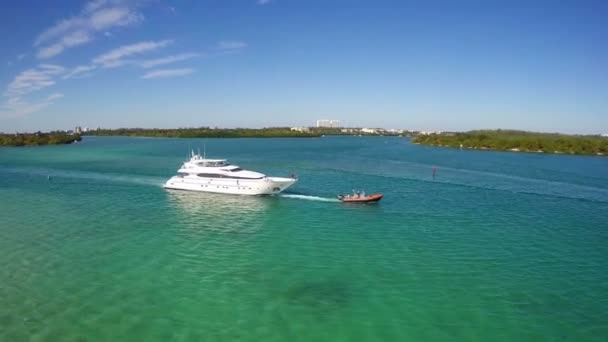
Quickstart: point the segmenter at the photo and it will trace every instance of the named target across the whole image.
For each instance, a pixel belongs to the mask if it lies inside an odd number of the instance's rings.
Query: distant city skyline
[[[87,2],[40,2],[31,0],[6,2],[0,4],[0,32],[4,40],[0,52],[0,132],[64,130],[78,126],[112,128],[129,127],[156,128],[199,127],[310,127],[319,119],[337,119],[343,127],[374,127],[436,131],[459,131],[500,128],[563,133],[604,134],[608,132],[608,5],[605,1],[464,2],[386,1],[363,2],[317,0],[302,2],[280,0],[200,1],[189,3],[135,0],[95,0]]]

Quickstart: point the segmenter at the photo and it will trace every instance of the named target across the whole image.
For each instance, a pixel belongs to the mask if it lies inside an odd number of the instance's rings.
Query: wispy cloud
[[[148,79],[163,78],[183,76],[189,75],[195,72],[194,71],[194,70],[189,68],[186,68],[182,69],[166,69],[154,70],[147,73],[142,76],[143,79]]]
[[[8,86],[4,94],[4,96],[11,98],[19,97],[32,92],[51,86],[55,84],[54,77],[64,72],[66,68],[56,65],[46,64],[42,64],[35,68],[26,70],[17,75],[13,81]]]
[[[18,117],[33,113],[41,110],[45,108],[54,103],[54,101],[60,99],[65,95],[58,93],[53,93],[45,98],[34,103],[28,102],[19,97],[14,97],[9,99],[0,111],[0,117],[5,118],[11,118]]]
[[[34,46],[38,48],[37,57],[40,59],[46,59],[58,55],[68,48],[84,44],[92,40],[94,36],[97,32],[104,31],[112,28],[131,25],[143,20],[143,15],[120,1],[114,0],[95,0],[86,4],[81,13],[71,18],[62,20],[57,23],[43,32],[35,39]]]
[[[272,1],[270,0],[258,0],[257,3],[259,5],[265,5],[270,3]]]
[[[156,67],[156,66],[169,64],[187,60],[197,57],[201,56],[201,54],[195,53],[184,53],[182,54],[174,55],[156,59],[150,60],[145,60],[140,63],[141,67],[146,68]]]
[[[123,46],[98,56],[93,59],[93,63],[106,68],[120,66],[130,62],[123,59],[123,58],[163,48],[171,44],[173,40],[163,40],[155,42],[154,41],[142,42]]]
[[[247,45],[246,43],[241,41],[220,41],[218,44],[218,48],[222,50],[231,50],[242,49],[248,46]]]
[[[0,107],[0,116],[21,116],[43,109],[62,97],[62,94],[56,93],[45,96],[33,93],[47,90],[61,80],[76,79],[90,76],[103,69],[128,65],[149,69],[189,60],[198,57],[214,57],[238,53],[248,46],[244,41],[228,40],[221,41],[204,53],[178,53],[157,58],[144,59],[145,54],[163,49],[172,44],[173,40],[146,41],[121,46],[92,58],[90,62],[66,69],[62,66],[54,64],[41,64],[18,73],[6,87],[2,94],[6,101]],[[111,37],[117,28],[131,25],[143,21],[143,16],[137,9],[144,0],[91,0],[75,15],[59,21],[39,34],[34,40],[34,51],[29,53],[39,59],[48,59],[61,54],[70,48],[89,43],[99,36]],[[151,79],[175,77],[193,74],[196,70],[189,68],[160,69],[150,70],[142,75],[142,79]],[[25,58],[26,53],[7,63],[12,64]],[[259,5],[268,4],[270,0],[259,0]],[[169,10],[174,11],[170,6]]]
[[[92,75],[92,71],[96,69],[97,67],[93,65],[82,65],[74,68],[68,73],[61,78],[66,79],[75,79],[87,77]]]
[[[73,32],[64,36],[56,43],[39,49],[37,55],[38,59],[47,59],[59,54],[64,51],[64,49],[74,46],[80,45],[88,42],[93,39],[88,32],[82,30]]]
[[[46,98],[46,101],[53,101],[57,99],[65,97],[64,96],[64,95],[60,93],[54,93],[50,95]]]
[[[31,103],[22,98],[26,95],[52,86],[56,83],[54,79],[62,74],[66,71],[62,66],[50,64],[40,64],[38,67],[25,70],[16,76],[12,82],[8,85],[3,95],[8,98],[0,114],[3,117],[16,117],[28,114],[42,109],[53,103],[53,101],[64,95],[56,93],[34,103]]]
[[[98,9],[111,3],[112,3],[116,4],[121,2],[117,0],[92,0],[85,5],[83,9],[83,13],[89,13],[93,12]]]

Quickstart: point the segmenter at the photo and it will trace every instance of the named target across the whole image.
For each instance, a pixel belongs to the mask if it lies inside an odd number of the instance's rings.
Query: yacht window
[[[233,169],[229,170],[232,172],[242,171],[242,168],[235,168]]]
[[[222,161],[207,161],[205,162],[198,162],[197,165],[203,167],[217,167],[228,166],[229,164],[228,162]]]
[[[202,173],[197,174],[198,177],[207,178],[216,178],[235,179],[262,179],[263,177],[252,178],[248,177],[244,177],[232,176],[220,174]]]
[[[212,174],[201,173],[197,174],[198,177],[209,178],[222,178],[222,175],[216,174]]]

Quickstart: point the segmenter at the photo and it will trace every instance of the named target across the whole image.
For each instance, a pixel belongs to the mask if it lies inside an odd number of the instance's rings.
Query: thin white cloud
[[[38,59],[46,59],[54,56],[59,54],[64,51],[64,49],[74,46],[80,45],[88,42],[92,39],[89,33],[85,31],[81,30],[72,32],[64,36],[56,43],[39,49],[37,55]]]
[[[65,70],[65,68],[59,65],[51,64],[46,64],[42,63],[44,64],[39,64],[39,67],[42,71],[51,75],[62,74]]]
[[[95,70],[97,67],[93,65],[81,65],[83,66],[78,66],[72,69],[69,73],[66,74],[61,78],[66,79],[75,79],[87,77],[92,75],[91,71]]]
[[[194,53],[184,53],[182,54],[174,55],[152,60],[145,60],[140,63],[141,67],[146,68],[156,67],[156,66],[169,64],[187,60],[200,56],[200,54]]]
[[[50,102],[60,98],[64,97],[64,95],[60,93],[54,93],[50,95],[44,100]]]
[[[8,86],[4,94],[4,95],[12,98],[17,97],[51,86],[55,83],[53,77],[64,72],[66,70],[62,67],[57,65],[46,64],[42,64],[37,68],[29,69],[24,71],[17,75],[13,81]]]
[[[129,61],[124,60],[123,58],[163,48],[171,44],[173,40],[161,40],[163,41],[152,42],[154,41],[142,42],[123,46],[98,56],[93,59],[93,63],[100,65],[106,68],[120,66],[128,63]]]
[[[53,93],[45,98],[34,103],[30,103],[26,101],[19,97],[14,97],[9,99],[0,112],[0,117],[5,118],[10,118],[19,117],[39,111],[47,107],[52,104],[57,100],[65,96],[59,93]]]
[[[94,31],[98,31],[118,26],[126,26],[142,20],[143,16],[141,14],[132,12],[129,8],[123,7],[115,7],[113,8],[102,9],[92,14],[89,19],[89,23]]]
[[[272,1],[270,0],[258,0],[257,3],[259,5],[265,5],[270,3]]]
[[[111,5],[116,5],[121,3],[121,0],[92,0],[85,5],[82,11],[84,13],[90,13],[104,6]]]
[[[80,14],[71,18],[62,20],[40,34],[34,42],[34,46],[38,48],[37,57],[40,59],[46,59],[58,55],[68,48],[86,43],[92,40],[95,33],[116,27],[127,26],[139,22],[143,19],[143,15],[117,0],[95,0],[86,4]]]
[[[189,68],[186,68],[182,69],[166,69],[154,70],[147,73],[142,76],[143,79],[148,79],[163,78],[183,76],[189,75],[195,72],[194,71],[194,70]]]
[[[3,95],[8,98],[0,114],[3,117],[15,117],[25,115],[42,109],[53,103],[53,101],[63,96],[62,94],[54,93],[45,98],[34,103],[30,103],[22,98],[26,95],[47,88],[55,84],[55,77],[57,77],[65,72],[65,68],[59,65],[47,64],[40,64],[38,67],[25,70],[16,76],[14,80],[8,85]]]
[[[59,54],[64,51],[64,47],[63,45],[58,43],[59,44],[55,44],[39,49],[37,56],[40,59],[44,59],[52,57]]]
[[[218,48],[222,50],[231,50],[242,49],[248,46],[247,45],[246,43],[241,41],[220,41],[218,44]]]

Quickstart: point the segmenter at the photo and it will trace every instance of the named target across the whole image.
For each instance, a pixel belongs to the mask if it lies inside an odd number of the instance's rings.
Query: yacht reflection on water
[[[209,231],[213,231],[229,233],[251,233],[257,231],[262,227],[263,219],[263,214],[269,207],[273,198],[253,196],[232,196],[220,194],[174,190],[167,191],[169,201],[177,210],[178,220],[184,224],[189,228]]]

